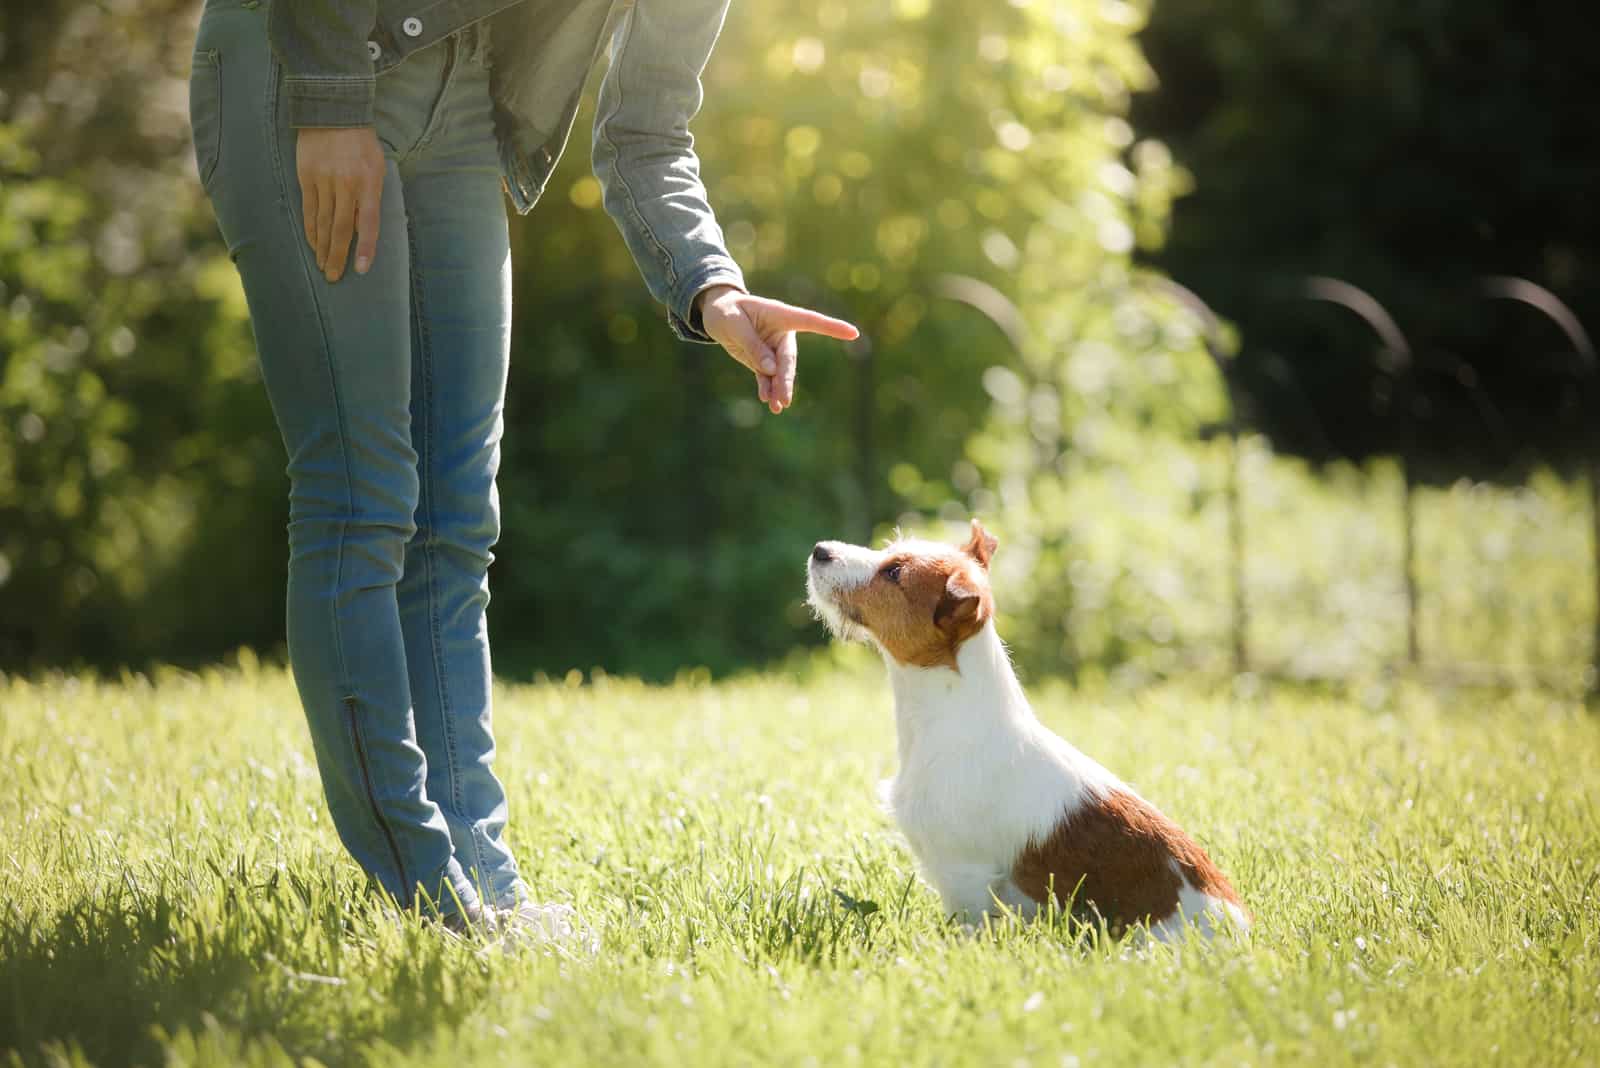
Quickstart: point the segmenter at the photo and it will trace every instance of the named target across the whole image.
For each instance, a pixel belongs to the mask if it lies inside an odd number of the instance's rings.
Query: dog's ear
[[[935,625],[941,630],[951,634],[966,630],[975,630],[974,623],[977,619],[981,605],[982,592],[964,569],[958,569],[949,575],[934,615]]]
[[[979,520],[975,517],[971,521],[971,537],[964,547],[964,551],[986,569],[998,545],[997,539],[985,529]]]

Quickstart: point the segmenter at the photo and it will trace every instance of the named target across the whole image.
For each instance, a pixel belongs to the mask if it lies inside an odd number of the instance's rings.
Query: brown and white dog
[[[974,922],[1001,905],[1031,918],[1052,895],[1061,906],[1104,921],[1115,932],[1143,923],[1164,942],[1191,928],[1208,936],[1220,930],[1245,930],[1250,922],[1236,892],[1198,844],[1134,790],[1039,723],[1022,690],[996,629],[988,566],[997,541],[974,519],[970,539],[963,548],[916,540],[897,540],[881,551],[827,540],[816,545],[808,563],[808,601],[837,637],[866,639],[880,651],[888,667],[894,698],[900,768],[884,790],[890,810],[947,910]]]

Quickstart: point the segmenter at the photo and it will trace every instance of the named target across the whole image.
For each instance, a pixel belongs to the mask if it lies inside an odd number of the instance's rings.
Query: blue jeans
[[[264,381],[288,455],[290,502],[287,628],[289,654],[333,822],[350,853],[394,898],[456,916],[514,904],[526,893],[503,834],[508,811],[504,789],[493,771],[487,573],[500,524],[496,489],[510,329],[509,244],[482,29],[470,26],[413,55],[377,80],[375,125],[387,159],[377,254],[369,273],[326,282],[303,235],[293,129],[287,125],[282,69],[267,45],[267,0],[208,0],[199,28],[191,87],[191,116],[199,171],[247,295]]]

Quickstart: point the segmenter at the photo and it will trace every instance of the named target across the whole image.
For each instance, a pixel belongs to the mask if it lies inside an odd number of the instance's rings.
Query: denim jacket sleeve
[[[744,289],[743,275],[726,248],[723,234],[709,205],[688,125],[702,103],[701,75],[723,23],[730,0],[632,0],[613,37],[610,64],[600,90],[593,142],[593,167],[603,190],[605,208],[618,225],[652,295],[665,306],[675,334],[686,340],[709,342],[693,299],[709,285],[725,284]]]
[[[374,64],[367,45],[377,19],[377,0],[277,0],[269,7],[268,36],[283,68],[289,123],[292,127],[350,127],[374,125]]]

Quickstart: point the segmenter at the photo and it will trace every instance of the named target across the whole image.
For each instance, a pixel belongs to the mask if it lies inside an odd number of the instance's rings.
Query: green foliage
[[[965,444],[986,420],[985,370],[1017,359],[982,316],[940,296],[942,275],[979,277],[1019,300],[1046,305],[1064,333],[1102,314],[1090,299],[1061,302],[1058,293],[1113,293],[1123,286],[1135,232],[1158,231],[1174,175],[1158,148],[1136,146],[1124,119],[1129,93],[1150,80],[1133,40],[1140,9],[1126,5],[877,2],[796,8],[771,2],[736,4],[706,77],[706,106],[694,125],[706,180],[733,250],[757,290],[847,317],[862,326],[867,340],[844,349],[812,339],[803,344],[798,407],[776,420],[762,413],[747,375],[717,351],[678,346],[664,332],[606,218],[582,152],[573,150],[517,245],[518,313],[502,491],[513,549],[501,553],[492,578],[501,663],[558,670],[595,663],[664,677],[686,662],[725,668],[770,659],[819,636],[801,602],[800,566],[811,543],[826,536],[863,540],[956,500],[955,482],[972,489],[978,477]]]
[[[673,341],[603,213],[580,135],[535,216],[515,228],[518,314],[502,489],[507,529],[492,579],[499,665],[520,672],[599,663],[665,677],[686,663],[726,670],[816,640],[795,581],[807,547],[820,536],[866,537],[973,472],[964,443],[985,420],[984,369],[1014,360],[982,318],[939,297],[938,277],[951,272],[984,278],[1024,301],[1121,286],[1134,234],[1159,232],[1171,180],[1161,152],[1132,145],[1127,94],[1150,81],[1133,40],[1141,9],[1130,4],[826,3],[801,11],[771,1],[736,5],[711,69],[696,141],[733,250],[761,290],[856,319],[869,339],[845,352],[824,341],[805,345],[800,406],[780,420],[763,414],[747,376],[720,353]],[[158,649],[198,656],[276,636],[283,550],[280,464],[239,315],[183,145],[182,91],[193,2],[141,0],[125,6],[5,7],[9,40],[35,46],[5,99],[5,300],[15,306],[5,347],[0,479],[3,662],[129,662]],[[92,62],[92,42],[127,37],[126,64]],[[1067,325],[1095,311],[1082,301],[1052,312]]]
[[[1146,677],[1227,670],[1230,635],[1224,441],[1203,440],[1227,414],[1221,386],[1190,317],[1133,265],[1134,249],[1160,249],[1172,203],[1190,181],[1161,142],[1138,136],[1127,118],[1133,94],[1154,84],[1138,48],[1144,4],[880,0],[794,5],[741,0],[709,69],[696,143],[731,246],[759,290],[856,320],[862,343],[803,342],[798,406],[778,419],[764,413],[746,373],[715,348],[678,344],[664,328],[600,202],[580,132],[535,215],[513,224],[517,311],[501,490],[505,532],[490,579],[497,669],[517,676],[599,666],[664,679],[691,665],[724,673],[822,640],[802,601],[801,561],[817,538],[874,539],[901,525],[933,533],[981,514],[1003,539],[996,567],[1005,632],[1028,669]],[[0,0],[6,63],[0,136],[0,665],[205,660],[242,645],[271,650],[281,639],[285,507],[282,452],[257,375],[241,294],[194,179],[183,108],[194,0],[46,5]],[[1374,671],[1405,649],[1395,472],[1381,463],[1320,473],[1271,459],[1251,437],[1241,466],[1254,666],[1301,675]],[[1424,661],[1494,663],[1569,684],[1588,655],[1594,583],[1574,580],[1585,556],[1582,496],[1564,481],[1539,475],[1532,492],[1445,488],[1418,497]],[[1227,98],[1235,147],[1256,146],[1246,95]],[[1205,176],[1234,175],[1230,163],[1185,144]],[[1201,38],[1235,69],[1269,61]],[[1288,32],[1236,12],[1239,35]],[[1272,97],[1254,115],[1285,123],[1295,110]],[[123,41],[116,65],[103,62],[104,41]],[[1162,8],[1170,27],[1201,15]]]
[[[91,6],[7,14],[18,38],[50,42],[8,70],[9,93],[0,97],[0,438],[0,664],[140,659],[160,650],[206,652],[242,641],[266,642],[282,630],[272,588],[282,565],[271,535],[281,525],[281,448],[265,415],[236,279],[216,243],[192,179],[178,74],[187,70],[188,46],[146,24],[181,16],[187,4],[149,0],[137,10]],[[106,40],[126,41],[115,66],[102,61]]]
[[[1021,504],[996,509],[1002,543],[994,562],[1002,631],[1021,663],[1037,672],[1111,673],[1122,686],[1137,686],[1155,678],[1230,674],[1235,625],[1226,497],[1230,447],[1222,440],[1202,445],[1152,432],[1140,436],[1136,457],[1088,459],[1067,453],[1016,491]],[[1305,461],[1277,456],[1260,436],[1247,436],[1239,452],[1247,670],[1304,679],[1382,680],[1407,661],[1402,479],[1392,460],[1312,469]],[[1592,685],[1593,624],[1596,608],[1586,488],[1544,472],[1518,490],[1461,480],[1444,489],[1419,488],[1415,495],[1419,646],[1423,670],[1439,678],[1503,679],[1579,692]]]
[[[1158,264],[1247,329],[1241,379],[1257,402],[1253,417],[1283,450],[1321,459],[1403,453],[1428,464],[1444,484],[1463,474],[1520,481],[1532,455],[1551,463],[1594,452],[1591,392],[1570,393],[1577,361],[1571,343],[1545,316],[1526,306],[1484,299],[1476,281],[1482,275],[1521,275],[1558,292],[1594,335],[1600,328],[1600,229],[1590,177],[1600,165],[1600,145],[1573,133],[1586,127],[1600,81],[1585,10],[1579,5],[1476,0],[1397,4],[1363,0],[1334,4],[1305,0],[1161,0],[1142,39],[1162,88],[1136,100],[1133,119],[1141,131],[1165,140],[1194,176],[1194,192],[1179,202]],[[1396,383],[1372,365],[1374,335],[1346,311],[1323,310],[1291,297],[1290,281],[1308,274],[1342,277],[1376,295],[1404,330],[1421,363],[1415,430],[1384,400]]]
[[[0,1063],[237,1065],[372,1064],[1175,1064],[1588,1064],[1600,1040],[1600,823],[1600,722],[1579,707],[1528,694],[1384,692],[1353,701],[1278,689],[1244,701],[1186,688],[1154,687],[1134,698],[1034,687],[1042,718],[1190,828],[1236,884],[1257,921],[1248,942],[1172,953],[1072,943],[1070,930],[1045,924],[970,937],[950,927],[875,800],[874,782],[892,770],[894,738],[881,671],[651,688],[612,677],[499,691],[500,766],[511,794],[511,837],[539,896],[572,903],[601,928],[602,950],[593,962],[481,949],[383,913],[329,827],[291,679],[247,660],[240,669],[101,683],[66,676],[31,684],[0,678],[0,826]]]

